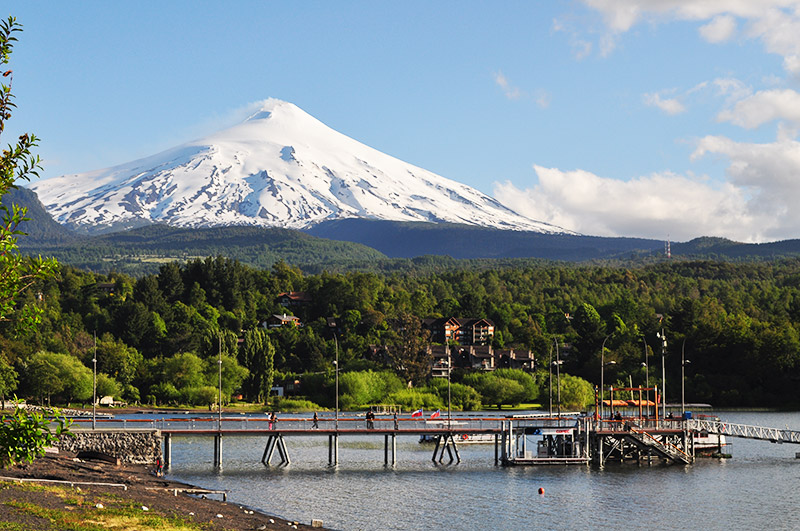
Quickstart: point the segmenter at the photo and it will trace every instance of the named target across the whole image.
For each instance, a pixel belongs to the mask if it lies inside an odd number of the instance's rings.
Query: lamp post
[[[219,378],[219,383],[218,406],[218,431],[221,431],[222,417],[222,355],[222,336],[220,333],[219,337],[218,354]]]
[[[644,347],[645,359],[644,365],[646,370],[646,377],[645,386],[648,390],[646,390],[646,399],[648,403],[649,401],[649,356],[648,347],[646,342],[646,338],[643,334],[642,338]],[[649,413],[649,404],[648,406],[648,415]]]
[[[335,370],[335,428],[338,433],[339,421],[339,370],[338,341],[336,330],[337,325],[336,318],[328,316],[327,321],[328,326],[331,330],[333,335],[335,346],[335,358],[334,362]],[[338,449],[337,451],[337,461],[338,459]],[[338,434],[337,437],[337,442],[338,440]],[[338,441],[337,444],[337,449],[338,447]]]
[[[448,429],[452,428],[451,427],[451,372],[452,368],[450,351],[450,347],[445,343],[445,347],[447,351],[447,356],[448,378]]]
[[[657,333],[657,337],[662,340],[662,419],[666,418],[666,396],[665,373],[665,357],[667,346],[667,342],[663,327],[661,332]]]
[[[334,330],[335,352],[335,359],[334,363],[335,367],[335,428],[338,432],[339,422],[339,368],[338,363],[339,359],[338,354],[338,339]]]
[[[552,411],[553,407],[552,398],[552,368],[553,364],[552,357],[552,344],[550,347],[548,366],[549,372],[549,416],[552,417]]]
[[[561,361],[559,357],[558,341],[559,340],[555,339],[556,355],[556,359],[557,383],[557,390],[558,412],[559,419],[561,415],[561,404],[560,381],[560,369]]]
[[[97,354],[96,349],[97,345],[96,340],[96,330],[94,336],[94,352],[92,361],[93,363],[93,391],[92,424],[92,430],[96,429],[96,415],[97,393],[97,388],[96,384],[97,376]]]
[[[682,344],[681,353],[681,397],[682,415],[682,419],[685,418],[685,366],[687,363],[691,363],[690,360],[685,360],[685,345],[686,339],[685,337]]]
[[[612,333],[606,336],[603,341],[601,347],[601,398],[600,396],[601,421],[604,416],[604,371],[605,365],[604,358],[605,342],[613,335],[613,331]]]

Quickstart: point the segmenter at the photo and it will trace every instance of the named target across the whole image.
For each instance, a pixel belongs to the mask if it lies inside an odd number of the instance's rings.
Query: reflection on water
[[[287,467],[265,467],[260,463],[267,437],[229,437],[224,439],[222,471],[212,468],[213,440],[174,437],[171,478],[209,488],[229,490],[229,501],[260,508],[267,512],[308,523],[313,518],[322,519],[327,527],[364,530],[426,528],[438,527],[464,529],[605,528],[752,528],[800,529],[800,511],[796,511],[796,487],[800,473],[799,446],[731,438],[732,460],[698,460],[693,466],[662,466],[610,465],[601,470],[584,466],[554,467],[495,467],[493,445],[472,445],[460,447],[462,464],[447,466],[431,463],[433,445],[420,445],[415,437],[398,437],[396,468],[384,467],[383,438],[341,437],[338,468],[327,467],[328,450],[326,437],[286,437],[292,463]],[[800,413],[722,413],[726,421],[800,430]],[[545,489],[545,495],[537,494],[540,487]]]

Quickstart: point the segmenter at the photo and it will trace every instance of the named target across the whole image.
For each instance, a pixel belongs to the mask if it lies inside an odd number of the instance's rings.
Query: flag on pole
[[[423,414],[423,409],[421,408],[412,413],[411,416],[412,417],[421,417]]]
[[[432,413],[430,417],[431,419],[438,418],[440,415],[441,414],[440,410],[438,410],[433,413]]]

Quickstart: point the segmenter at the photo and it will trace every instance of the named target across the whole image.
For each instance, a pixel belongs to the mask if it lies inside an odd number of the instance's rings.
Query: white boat
[[[725,435],[721,434],[710,433],[706,431],[702,430],[694,433],[693,442],[696,456],[703,457],[713,456],[723,454],[722,448],[728,445]],[[701,420],[714,421],[720,421],[719,417],[711,415],[695,415],[695,417]]]

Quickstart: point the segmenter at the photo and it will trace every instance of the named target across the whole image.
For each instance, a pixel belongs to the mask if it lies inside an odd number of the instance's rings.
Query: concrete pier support
[[[167,469],[171,466],[172,454],[172,439],[171,434],[164,434],[163,438],[164,442],[164,448],[163,452],[164,460],[164,468]]]
[[[387,466],[391,465],[393,467],[395,466],[397,461],[396,454],[396,434],[385,434],[384,465]],[[391,454],[391,460],[389,459]]]
[[[329,456],[328,465],[331,466],[338,466],[338,434],[334,434],[328,436],[328,458]]]
[[[274,434],[269,436],[267,442],[261,462],[266,466],[270,466],[275,449],[277,449],[281,460],[279,465],[288,465],[292,462],[289,457],[285,442],[281,434]]]
[[[449,463],[453,463],[454,459],[457,463],[460,463],[460,455],[458,451],[457,445],[453,437],[452,433],[447,433],[436,436],[436,445],[434,449],[434,453],[432,459],[434,463],[443,461],[445,451],[447,451],[449,458]]]
[[[222,434],[214,435],[214,468],[222,468]]]

